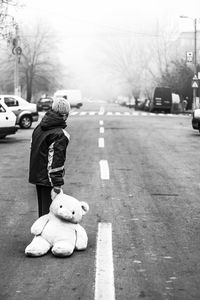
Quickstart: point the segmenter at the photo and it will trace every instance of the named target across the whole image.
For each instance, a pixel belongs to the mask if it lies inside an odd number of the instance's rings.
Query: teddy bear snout
[[[58,215],[67,220],[71,220],[73,216],[73,212],[72,212],[69,210],[64,209],[62,205],[61,204],[58,211]]]

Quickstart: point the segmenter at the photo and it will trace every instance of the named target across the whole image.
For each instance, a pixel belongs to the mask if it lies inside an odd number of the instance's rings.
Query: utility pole
[[[194,76],[192,81],[193,95],[192,110],[196,109],[197,104],[196,102],[197,90],[199,85],[199,81],[197,75],[197,18],[192,18],[188,16],[180,16],[180,18],[187,18],[193,20],[194,24],[194,56],[193,60],[194,66]]]
[[[197,25],[197,20],[195,17],[194,22],[194,76],[193,80],[197,80],[197,86],[198,86],[197,69],[197,30],[196,23]],[[193,87],[193,111],[196,107],[196,103],[197,89],[196,87]]]
[[[21,46],[20,48],[19,45],[19,29],[17,23],[15,26],[15,36],[13,40],[13,47],[12,52],[15,57],[14,74],[14,91],[15,95],[21,96],[21,91],[19,83],[19,67],[20,59],[22,52]]]

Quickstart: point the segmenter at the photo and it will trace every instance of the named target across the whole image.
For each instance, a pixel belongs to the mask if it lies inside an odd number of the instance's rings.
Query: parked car
[[[59,90],[54,93],[54,97],[66,97],[66,98],[69,102],[71,107],[73,108],[74,107],[79,109],[83,104],[82,102],[82,98],[81,91],[79,90],[72,89],[70,90]]]
[[[17,129],[18,129],[16,125],[16,117],[14,113],[8,108],[4,102],[0,101],[0,137],[1,139],[6,137],[7,135],[11,135],[16,133]]]
[[[192,125],[193,129],[198,130],[199,130],[200,133],[200,109],[195,109],[192,114]]]
[[[16,124],[20,126],[22,128],[27,129],[31,127],[32,123],[33,122],[38,121],[39,115],[38,113],[36,104],[32,103],[30,103],[24,99],[16,95],[0,95],[0,100],[6,104],[13,112],[16,115],[17,119]]]
[[[150,109],[150,99],[145,99],[144,104],[144,111],[149,111]]]
[[[164,111],[166,113],[170,113],[172,108],[172,93],[170,88],[166,87],[156,87],[153,94],[153,98],[151,100],[149,110],[151,112],[156,112],[154,111],[160,112]]]
[[[37,110],[40,111],[46,111],[50,109],[52,107],[53,99],[52,97],[43,97],[39,99],[37,103]]]

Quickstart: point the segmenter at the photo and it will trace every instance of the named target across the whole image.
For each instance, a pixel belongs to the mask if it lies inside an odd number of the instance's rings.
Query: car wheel
[[[30,128],[32,124],[32,120],[30,116],[26,115],[22,117],[21,118],[19,124],[21,128],[26,129]]]

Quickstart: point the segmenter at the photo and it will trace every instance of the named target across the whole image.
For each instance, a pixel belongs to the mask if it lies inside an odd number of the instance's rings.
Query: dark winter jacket
[[[66,157],[66,151],[70,138],[69,133],[65,130],[66,124],[62,117],[50,109],[45,115],[40,123],[34,130],[32,135],[31,148],[30,158],[29,175],[29,182],[35,184],[47,186],[62,186],[64,183],[63,175],[64,177],[64,165]]]

